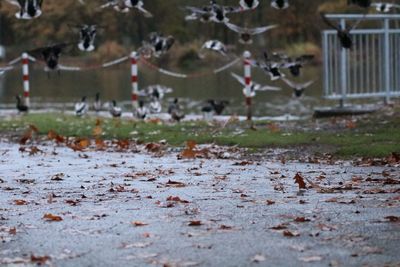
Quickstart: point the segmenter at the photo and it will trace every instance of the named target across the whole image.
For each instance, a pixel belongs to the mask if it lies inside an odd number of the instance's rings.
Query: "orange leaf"
[[[19,199],[15,200],[14,199],[14,204],[17,205],[26,205],[29,203],[27,201]]]
[[[299,189],[306,189],[306,185],[304,181],[304,178],[299,174],[301,173],[297,173],[294,178],[296,184],[297,183],[299,185]]]
[[[202,224],[202,222],[200,221],[190,221],[188,225],[189,226],[201,226]]]
[[[186,143],[187,147],[189,150],[193,150],[195,149],[197,144],[196,143],[196,142],[192,140],[188,140]]]
[[[181,152],[181,157],[184,158],[188,159],[192,159],[196,157],[196,152],[190,149],[186,149]]]
[[[92,132],[94,136],[101,136],[101,135],[103,132],[102,128],[100,127],[102,126],[96,126],[95,129],[94,127]]]
[[[47,221],[61,221],[63,220],[62,217],[58,216],[48,213],[44,215],[43,218],[44,219]]]
[[[133,221],[132,224],[137,227],[146,226],[149,224],[147,223],[146,223],[139,221]]]

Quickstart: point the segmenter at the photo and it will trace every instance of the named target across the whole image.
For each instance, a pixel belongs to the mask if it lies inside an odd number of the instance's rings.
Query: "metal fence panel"
[[[382,21],[382,28],[376,29],[356,29],[351,31],[354,45],[351,50],[342,49],[335,30],[327,30],[323,32],[323,42],[324,94],[326,98],[343,100],[354,98],[385,97],[387,99],[396,96],[400,96],[400,29],[392,27],[390,22],[394,20],[400,20],[400,15],[369,15],[362,19]],[[360,15],[326,15],[332,19],[339,19],[341,25],[345,27],[347,20],[357,20],[361,18]]]

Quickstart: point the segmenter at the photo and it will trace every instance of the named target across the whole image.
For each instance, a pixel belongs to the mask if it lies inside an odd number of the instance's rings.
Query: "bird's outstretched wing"
[[[249,34],[253,35],[260,34],[267,31],[277,27],[279,26],[276,23],[275,25],[271,25],[267,26],[254,28],[248,29]]]
[[[13,5],[17,6],[21,8],[23,5],[24,1],[22,0],[17,0],[19,1],[15,0],[6,0],[7,2]]]
[[[297,88],[297,84],[291,81],[286,78],[282,78],[282,79],[286,84],[292,88],[296,89]]]
[[[331,21],[327,18],[324,12],[321,12],[320,15],[322,19],[326,24],[332,28],[336,29],[338,31],[342,30],[341,29]]]
[[[231,71],[231,76],[236,79],[239,83],[245,86],[246,85],[245,83],[245,79],[243,77],[232,72]]]

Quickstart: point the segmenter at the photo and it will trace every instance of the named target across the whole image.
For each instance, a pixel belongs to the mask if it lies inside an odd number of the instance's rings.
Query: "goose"
[[[138,104],[139,104],[139,107],[136,109],[135,114],[136,118],[143,120],[145,119],[149,112],[147,108],[144,104],[144,101],[140,100]]]
[[[227,56],[227,49],[225,45],[220,41],[216,40],[208,40],[210,41],[206,41],[202,46],[200,50],[199,55],[200,58],[204,58],[206,56],[201,52],[205,49],[209,50],[214,51],[224,56]]]
[[[376,8],[375,9],[379,12],[383,12],[386,13],[390,12],[393,8],[400,9],[400,5],[399,4],[387,3],[371,3],[371,6]]]
[[[185,117],[185,115],[182,110],[179,104],[179,101],[176,97],[173,102],[169,105],[168,112],[171,116],[172,120],[179,122]]]
[[[243,28],[228,22],[224,24],[230,29],[240,34],[240,37],[239,42],[243,44],[253,44],[252,35],[255,35],[263,33],[278,26],[279,25],[272,25],[263,27],[253,28]]]
[[[352,41],[351,31],[358,26],[358,25],[362,20],[363,19],[358,20],[352,27],[348,27],[344,29],[342,27],[340,24],[336,26],[330,20],[326,18],[325,13],[320,13],[321,16],[324,22],[328,25],[333,28],[337,31],[337,35],[341,44],[342,48],[347,49],[351,49],[353,45],[353,39]]]
[[[82,51],[90,52],[94,50],[95,48],[94,43],[97,32],[97,26],[95,25],[82,25],[80,29],[80,39],[78,44],[78,48]]]
[[[299,56],[295,58],[290,57],[285,54],[281,53],[274,53],[273,55],[281,60],[282,64],[281,67],[284,68],[289,69],[290,73],[297,78],[300,74],[300,70],[307,62],[311,61],[314,57],[314,55],[307,55],[307,54]]]
[[[101,111],[102,105],[100,98],[100,93],[96,93],[95,98],[95,100],[93,104],[94,110],[97,112],[95,113],[99,113]]]
[[[121,107],[118,107],[116,102],[117,101],[113,100],[112,99],[111,104],[109,108],[109,111],[112,116],[112,117],[116,118],[117,117],[121,117],[122,113],[122,111]]]
[[[29,107],[25,104],[23,102],[21,96],[17,95],[16,98],[17,104],[16,102],[16,107],[19,113],[23,113],[21,112],[27,113],[29,109]]]
[[[42,13],[41,8],[43,1],[44,0],[7,0],[9,3],[19,7],[20,11],[15,14],[16,18],[21,19],[29,20],[41,16]]]
[[[271,1],[271,5],[273,8],[280,9],[285,9],[289,7],[289,3],[288,0],[273,0]]]
[[[251,95],[249,96],[253,97],[256,95],[256,91],[280,91],[281,89],[282,88],[265,85],[264,86],[255,82],[251,81],[250,86]],[[232,72],[231,71],[231,76],[234,78],[241,84],[245,87],[246,86],[245,79],[245,78]],[[243,89],[243,94],[246,95],[246,88]]]
[[[259,1],[257,0],[240,0],[239,3],[240,7],[244,10],[251,10],[257,8],[259,4]]]
[[[85,96],[83,97],[82,97],[81,101],[76,103],[75,106],[75,114],[78,116],[82,116],[86,114],[88,110],[88,107],[86,101],[86,96]]]
[[[294,96],[298,98],[302,96],[306,88],[307,88],[315,82],[316,81],[309,81],[305,83],[296,83],[289,80],[285,78],[282,78],[283,81],[290,87],[294,90]]]

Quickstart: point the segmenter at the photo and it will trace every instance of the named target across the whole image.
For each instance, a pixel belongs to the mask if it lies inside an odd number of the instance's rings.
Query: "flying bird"
[[[376,8],[375,9],[379,12],[387,13],[389,12],[393,9],[400,9],[400,5],[399,4],[389,3],[371,3],[371,6]]]
[[[281,64],[280,62],[276,62],[269,58],[268,54],[264,51],[264,60],[256,61],[251,59],[250,63],[254,66],[261,68],[264,72],[270,76],[272,81],[277,80],[283,77],[285,77],[285,74],[280,71]]]
[[[200,58],[204,58],[206,56],[201,52],[204,51],[206,48],[206,50],[210,50],[218,53],[224,56],[227,56],[227,49],[225,45],[220,41],[216,40],[208,40],[210,41],[206,41],[202,46],[200,50],[199,55]]]
[[[15,14],[16,18],[29,20],[41,16],[42,12],[41,8],[42,6],[43,0],[7,0],[9,3],[19,7],[20,11]]]
[[[285,9],[289,7],[289,3],[288,0],[273,0],[271,1],[271,5],[273,8],[280,9]]]
[[[211,16],[210,20],[217,23],[225,23],[229,21],[229,19],[227,16],[227,14],[234,13],[243,12],[243,11],[242,7],[222,6],[217,4],[216,1],[217,0],[212,0],[210,1],[211,7],[211,12],[212,16]]]
[[[175,42],[174,36],[170,36],[164,37],[162,34],[155,32],[149,34],[148,41],[143,41],[143,46],[141,50],[146,51],[146,50],[151,52],[145,52],[147,53],[156,56],[154,57],[159,57],[164,54],[171,49]]]
[[[281,53],[275,53],[272,55],[282,62],[281,67],[284,68],[289,69],[290,73],[294,76],[297,77],[300,75],[300,71],[303,66],[314,58],[314,55],[309,55],[305,54],[295,58],[290,57],[285,54]]]
[[[313,81],[309,81],[305,83],[296,83],[289,80],[285,78],[282,78],[283,81],[290,87],[294,90],[294,96],[299,98],[300,97],[302,96],[306,88],[307,88],[313,84],[315,82]]]
[[[46,72],[51,71],[58,71],[61,69],[69,69],[69,67],[67,67],[59,65],[59,58],[61,54],[70,44],[64,43],[61,43],[53,45],[45,47],[39,48],[38,48],[27,53],[36,56],[40,56],[44,61],[46,65],[45,70]]]
[[[272,25],[263,27],[253,28],[248,28],[240,27],[231,23],[228,22],[224,24],[230,29],[235,32],[239,33],[240,37],[239,42],[243,44],[253,44],[252,35],[255,35],[263,33],[278,26],[279,25]]]
[[[95,48],[94,44],[96,35],[97,33],[97,26],[95,25],[86,25],[86,24],[81,26],[79,31],[80,35],[79,43],[78,44],[78,48],[82,51],[90,52],[94,50]]]
[[[127,13],[133,8],[135,8],[146,17],[149,18],[153,16],[152,14],[143,7],[144,5],[142,0],[108,0],[106,4],[104,4],[99,8],[103,8],[112,7],[117,11],[123,13]]]
[[[243,10],[249,10],[257,8],[259,4],[259,1],[257,0],[240,0],[239,4]]]
[[[336,25],[329,20],[325,15],[325,13],[320,13],[321,16],[324,22],[328,25],[333,28],[337,31],[337,35],[341,44],[341,46],[345,49],[351,49],[353,45],[353,39],[352,41],[351,31],[357,27],[362,20],[364,18],[362,18],[356,22],[353,26],[344,28],[343,29],[342,25]]]
[[[253,97],[256,95],[256,91],[280,91],[281,89],[282,88],[265,85],[264,86],[255,82],[251,81],[250,85],[251,97]],[[244,86],[243,92],[245,95],[246,87],[245,89],[246,84],[245,82],[245,78],[232,72],[231,75],[234,78],[242,85]]]

